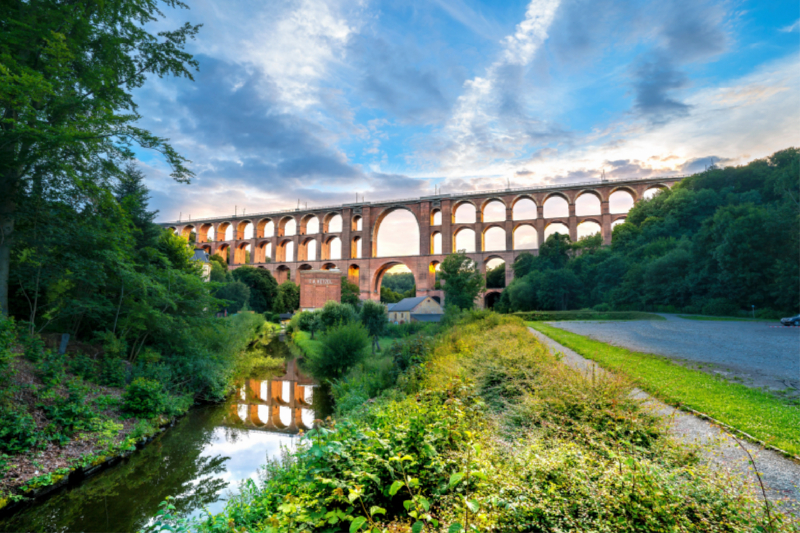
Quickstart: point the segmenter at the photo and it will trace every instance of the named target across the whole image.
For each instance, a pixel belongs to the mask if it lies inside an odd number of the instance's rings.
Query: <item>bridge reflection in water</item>
[[[296,360],[287,361],[285,374],[268,380],[254,379],[246,379],[229,405],[229,409],[223,421],[223,425],[236,428],[293,434],[312,428],[315,415],[313,408],[314,391],[317,386],[313,380],[299,371]]]

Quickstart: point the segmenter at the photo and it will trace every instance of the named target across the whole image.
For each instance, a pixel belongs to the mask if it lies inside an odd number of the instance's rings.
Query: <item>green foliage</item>
[[[358,285],[350,281],[347,276],[343,276],[341,282],[341,303],[349,304],[355,306],[361,305],[360,294],[360,290]]]
[[[92,380],[96,379],[97,373],[97,366],[94,360],[90,357],[82,353],[77,353],[69,360],[68,365],[69,372],[86,380]]]
[[[216,261],[210,261],[211,267],[210,277],[210,281],[214,282],[223,283],[227,283],[233,281],[233,276],[226,266]]]
[[[504,312],[577,309],[606,304],[610,309],[694,313],[733,316],[745,316],[753,305],[769,317],[800,312],[800,232],[787,230],[800,225],[800,181],[794,173],[800,164],[800,150],[791,148],[740,167],[716,168],[691,176],[649,200],[641,200],[629,212],[626,222],[615,227],[611,247],[602,247],[600,237],[595,235],[571,244],[566,236],[552,235],[542,245],[537,256],[521,252],[512,266],[515,276],[500,298],[497,309]]]
[[[415,280],[412,272],[401,272],[399,273],[388,273],[384,275],[381,281],[381,286],[386,288],[396,293],[403,294],[415,287]]]
[[[100,422],[98,416],[86,399],[87,389],[80,379],[76,379],[66,382],[67,394],[66,398],[44,395],[48,403],[40,404],[50,423],[46,430],[49,439],[64,445],[76,431],[92,431],[98,429]]]
[[[278,285],[276,280],[268,270],[245,265],[239,267],[232,272],[233,278],[243,283],[249,287],[250,291],[248,307],[258,313],[262,313],[272,310],[278,293]]]
[[[386,331],[388,320],[388,315],[386,307],[381,303],[370,300],[366,300],[361,307],[360,318],[373,340],[372,346],[373,354],[379,337]]]
[[[20,453],[38,445],[41,441],[35,422],[31,414],[19,408],[11,408],[5,407],[0,410],[0,451],[11,454]]]
[[[251,291],[249,287],[240,281],[234,281],[220,286],[215,293],[215,297],[226,302],[226,308],[230,314],[237,313],[241,310],[246,309],[251,296]]]
[[[298,309],[300,304],[300,295],[299,286],[290,280],[288,280],[279,285],[276,299],[273,308],[275,312],[282,313],[292,313]]]
[[[486,271],[486,288],[505,288],[505,263],[503,263]]]
[[[98,367],[98,374],[96,378],[97,383],[103,385],[113,387],[120,387],[124,385],[126,380],[127,369],[123,360],[111,354],[104,354],[100,359]]]
[[[326,331],[334,327],[350,323],[359,319],[358,311],[351,305],[332,301],[327,301],[322,309],[318,310],[321,330]]]
[[[123,409],[129,413],[147,418],[151,418],[166,411],[166,402],[163,390],[163,386],[157,381],[139,377],[133,380],[126,390],[123,396]]]
[[[320,337],[321,347],[319,351],[308,354],[306,363],[313,376],[319,380],[331,380],[340,378],[364,357],[364,350],[369,344],[369,337],[368,330],[358,321],[338,323],[330,328]]]
[[[476,264],[463,253],[454,253],[445,258],[441,264],[440,271],[441,278],[444,282],[445,301],[450,305],[454,305],[462,309],[472,309],[475,300],[485,285],[484,279]]]
[[[402,338],[411,336],[419,333],[425,331],[431,334],[437,329],[438,325],[434,323],[430,323],[412,321],[401,324],[388,323],[385,331],[384,335],[390,338]]]
[[[47,351],[42,358],[36,365],[36,374],[42,381],[46,387],[53,387],[58,386],[65,377],[66,361],[65,356],[51,351]]]

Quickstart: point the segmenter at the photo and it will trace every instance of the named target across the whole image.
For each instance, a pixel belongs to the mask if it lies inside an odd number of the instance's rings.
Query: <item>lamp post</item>
[[[755,309],[755,305],[751,305],[752,311],[752,317],[755,318],[754,309]]]

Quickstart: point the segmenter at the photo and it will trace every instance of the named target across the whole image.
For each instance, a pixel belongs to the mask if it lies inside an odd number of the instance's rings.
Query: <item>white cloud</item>
[[[800,31],[800,19],[799,19],[792,24],[791,24],[780,29],[779,31],[786,33],[794,32],[796,31]]]

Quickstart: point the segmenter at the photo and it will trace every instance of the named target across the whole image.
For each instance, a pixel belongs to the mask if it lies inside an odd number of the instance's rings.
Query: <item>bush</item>
[[[72,357],[68,364],[69,371],[74,375],[79,376],[85,380],[91,380],[96,379],[97,373],[96,363],[92,358],[82,353],[78,353]]]
[[[328,301],[319,312],[319,319],[321,323],[321,329],[325,331],[332,327],[349,323],[358,320],[358,313],[352,305],[348,304],[344,304],[332,301]]]
[[[740,309],[728,299],[720,298],[709,300],[702,308],[702,314],[714,316],[735,316]]]
[[[86,388],[78,377],[67,382],[68,395],[66,399],[58,397],[54,398],[52,404],[42,406],[43,410],[52,424],[50,439],[65,444],[76,431],[91,431],[97,428],[100,421],[97,414],[86,401]]]
[[[431,329],[436,328],[434,324],[419,322],[409,322],[402,324],[389,323],[386,330],[386,336],[393,338],[402,338],[411,336],[419,333],[427,329]]]
[[[166,403],[162,385],[155,380],[139,377],[132,381],[123,395],[123,408],[126,412],[148,418],[151,418],[166,411]]]
[[[66,360],[65,356],[56,352],[47,351],[37,365],[36,369],[38,376],[46,386],[51,387],[60,384],[65,375]]]
[[[45,344],[39,335],[26,333],[21,336],[21,340],[24,348],[24,354],[25,358],[32,362],[38,362],[44,353]]]
[[[312,374],[319,380],[330,380],[340,378],[363,358],[365,349],[369,344],[369,336],[366,328],[360,322],[349,322],[330,328],[320,339],[321,345],[320,350],[308,354],[307,364]]]
[[[99,364],[99,371],[96,380],[97,384],[113,387],[121,387],[125,385],[127,370],[125,364],[122,360],[112,355],[104,354],[101,358]]]
[[[38,434],[35,422],[33,418],[30,414],[17,409],[4,409],[0,415],[0,451],[11,454],[23,452],[35,446],[39,443]]]
[[[594,305],[593,310],[597,312],[607,312],[611,311],[611,307],[609,304],[605,303],[601,303],[595,306]]]

